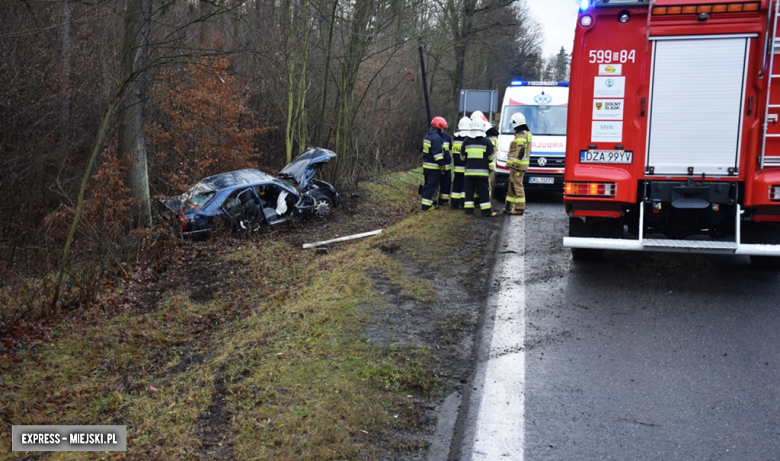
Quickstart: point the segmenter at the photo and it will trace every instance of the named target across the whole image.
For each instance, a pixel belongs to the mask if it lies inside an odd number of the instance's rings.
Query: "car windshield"
[[[537,105],[506,105],[501,117],[501,134],[514,134],[510,121],[512,115],[520,111],[525,116],[526,122],[530,130],[533,135],[566,136],[566,128],[567,106]]]
[[[208,204],[215,195],[218,192],[205,183],[198,183],[187,192],[182,195],[181,200],[185,208],[199,209]]]

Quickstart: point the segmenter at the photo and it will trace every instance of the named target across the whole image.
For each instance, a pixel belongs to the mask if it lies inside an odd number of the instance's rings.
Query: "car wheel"
[[[333,205],[332,201],[328,198],[324,197],[317,197],[316,200],[314,210],[314,215],[319,218],[323,218],[330,214],[331,210],[333,209]]]

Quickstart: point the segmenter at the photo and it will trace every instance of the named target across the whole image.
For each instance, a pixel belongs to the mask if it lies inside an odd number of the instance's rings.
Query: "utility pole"
[[[420,59],[421,71],[423,87],[424,95],[426,106],[428,124],[432,119],[431,111],[428,92],[426,75],[423,54],[423,45],[418,39],[418,47]]]

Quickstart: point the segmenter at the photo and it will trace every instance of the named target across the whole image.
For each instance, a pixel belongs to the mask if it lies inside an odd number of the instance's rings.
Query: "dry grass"
[[[433,359],[426,348],[383,349],[362,342],[360,332],[367,319],[359,306],[382,306],[384,300],[377,295],[367,275],[372,272],[385,276],[403,296],[417,301],[421,307],[436,300],[436,293],[426,278],[408,274],[392,256],[378,248],[379,243],[394,244],[424,267],[445,267],[456,243],[467,237],[458,232],[468,217],[444,210],[433,213],[413,213],[378,236],[342,244],[325,256],[280,242],[250,242],[216,257],[235,270],[220,274],[228,287],[207,303],[192,302],[188,288],[166,293],[156,307],[143,313],[120,307],[90,310],[75,322],[62,321],[49,341],[28,349],[11,352],[0,349],[0,411],[4,420],[0,432],[8,441],[12,424],[127,424],[129,440],[127,454],[85,453],[35,454],[31,458],[63,459],[106,458],[155,459],[198,459],[208,454],[226,459],[291,460],[376,459],[387,455],[388,448],[399,451],[419,449],[423,443],[399,439],[394,433],[412,428],[421,416],[411,397],[436,392],[438,381],[429,372]],[[421,175],[412,171],[366,187],[372,194],[364,206],[370,208],[386,204],[389,197],[408,211],[420,206],[415,191]],[[23,457],[10,451],[10,444],[0,444],[0,458]],[[103,294],[103,299],[123,300],[121,290]]]

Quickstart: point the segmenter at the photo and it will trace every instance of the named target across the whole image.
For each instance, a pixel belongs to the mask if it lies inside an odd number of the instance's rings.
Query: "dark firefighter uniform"
[[[452,166],[452,158],[451,154],[452,144],[451,138],[448,133],[441,131],[439,134],[442,140],[442,147],[444,158],[445,169],[441,172],[438,202],[439,206],[448,205],[451,199],[451,192],[452,178],[451,174]]]
[[[456,136],[452,142],[452,156],[454,164],[452,188],[451,193],[451,207],[454,209],[459,209],[463,208],[463,203],[465,195],[464,172],[465,174],[465,157],[462,153],[462,144],[468,138],[461,136]]]
[[[424,138],[422,148],[423,158],[424,184],[422,196],[422,210],[427,210],[434,206],[434,198],[439,187],[443,169],[445,168],[444,160],[443,143],[442,139],[440,135],[440,130],[435,127],[431,126],[428,133]]]
[[[530,131],[527,131],[527,125],[523,124],[516,128],[515,136],[510,145],[506,164],[510,171],[510,178],[507,190],[504,212],[512,211],[512,214],[523,214],[526,208],[526,201],[523,184],[523,178],[529,167],[529,161],[531,153],[532,135]]]
[[[468,137],[464,142],[462,146],[462,155],[465,154],[465,170],[464,174],[465,184],[465,192],[464,207],[467,214],[473,214],[475,207],[475,191],[478,195],[478,205],[483,216],[493,216],[490,198],[489,183],[490,165],[493,161],[494,153],[493,147],[490,141],[484,136],[474,138]]]

